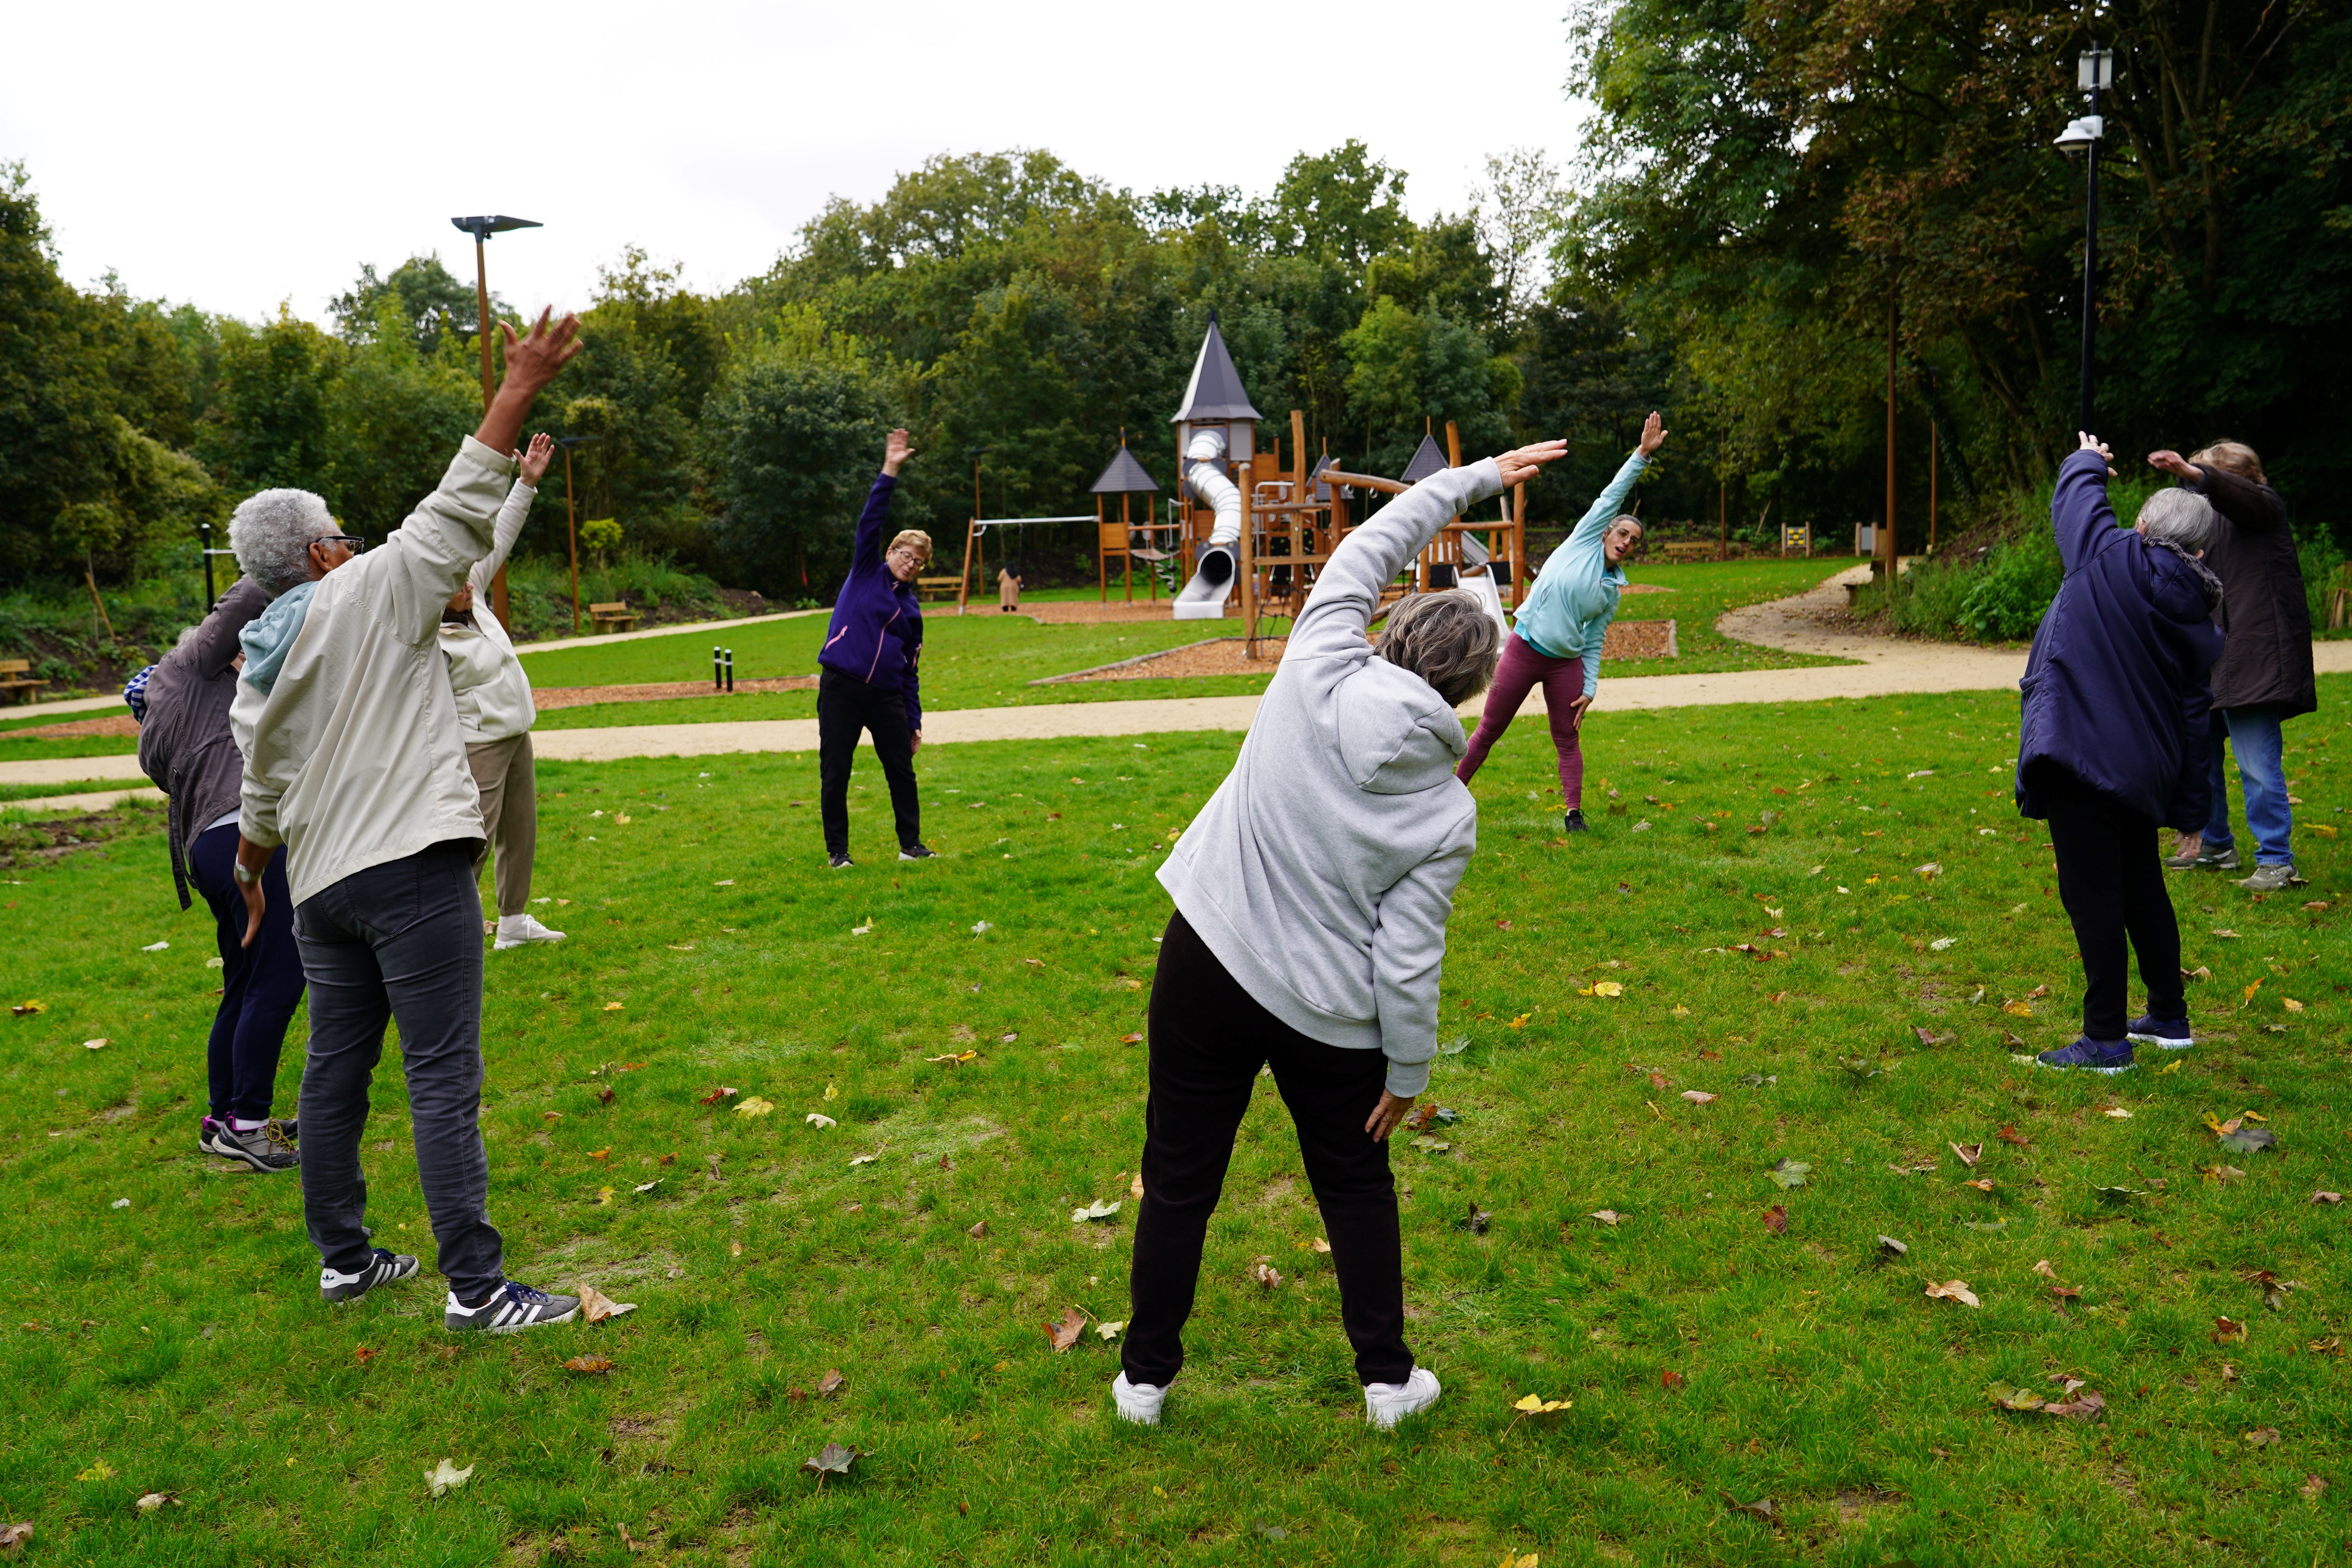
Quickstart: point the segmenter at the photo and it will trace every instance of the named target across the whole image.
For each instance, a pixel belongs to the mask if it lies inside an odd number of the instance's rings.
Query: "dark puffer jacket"
[[[922,722],[919,668],[923,629],[917,588],[896,579],[885,563],[884,531],[897,484],[895,476],[878,475],[856,530],[850,570],[837,596],[818,663],[865,682],[900,689],[910,729],[919,731]]]
[[[2227,636],[2227,647],[2211,677],[2211,705],[2221,710],[2274,704],[2284,707],[2284,719],[2311,712],[2316,708],[2315,679],[2307,595],[2285,504],[2269,485],[2200,463],[2201,484],[2191,486],[2206,496],[2219,514],[2205,563],[2222,582],[2225,592],[2219,620]]]
[[[229,710],[236,686],[240,631],[265,610],[270,601],[249,579],[228,590],[189,640],[167,653],[148,677],[137,757],[143,772],[170,797],[167,811],[169,857],[183,909],[189,907],[187,854],[194,837],[218,818],[239,809],[244,761],[230,729]]]
[[[2210,802],[2203,742],[2209,713],[2204,681],[2224,647],[2202,577],[2190,563],[2119,526],[2106,495],[2106,465],[2096,452],[2078,451],[2063,462],[2053,497],[2053,523],[2066,577],[2036,633],[2023,679],[2016,798],[2024,816],[2046,816],[2033,785],[2042,769],[2057,766],[2152,823],[2185,829],[2202,826]]]

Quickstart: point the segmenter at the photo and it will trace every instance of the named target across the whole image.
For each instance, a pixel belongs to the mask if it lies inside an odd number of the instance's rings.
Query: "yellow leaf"
[[[2294,1013],[2302,1013],[2305,1009],[2305,1004],[2298,1000],[2291,998],[2283,998],[2283,1005],[2285,1010]]]
[[[2261,978],[2243,987],[2242,994],[2244,1002],[2250,1003],[2264,983]]]
[[[1532,1015],[1523,1014],[1511,1019],[1507,1026],[1515,1031],[1523,1028]]]
[[[604,1010],[611,1011],[623,1010],[625,1004],[615,1001],[605,1004]]]
[[[831,1101],[838,1098],[838,1090],[835,1084],[829,1082],[822,1097],[827,1101]]]
[[[735,1113],[740,1116],[754,1117],[762,1116],[772,1113],[774,1109],[773,1103],[755,1095],[747,1097],[735,1106]]]
[[[2031,1006],[2021,1002],[2011,1001],[2004,1004],[2002,1010],[2004,1014],[2022,1017],[2030,1017],[2033,1016]]]
[[[1601,996],[1612,997],[1622,995],[1622,984],[1614,981],[1602,981],[1596,984],[1593,988],[1594,994]]]
[[[611,1204],[614,1200],[614,1189],[609,1186],[599,1187],[596,1202],[600,1205]]]
[[[2176,1058],[2158,1070],[2157,1076],[2166,1076],[2178,1072],[2182,1065],[2181,1059]]]
[[[116,1473],[112,1467],[100,1459],[94,1462],[87,1468],[77,1474],[76,1479],[85,1481],[99,1481],[111,1479]]]
[[[1673,1016],[1691,1016],[1691,1011],[1686,1005],[1677,1005],[1671,1011]]]
[[[1531,1413],[1540,1411],[1543,1402],[1540,1395],[1531,1394],[1514,1403],[1512,1409]]]

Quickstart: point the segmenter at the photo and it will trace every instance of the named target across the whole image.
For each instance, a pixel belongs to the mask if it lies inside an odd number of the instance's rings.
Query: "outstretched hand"
[[[2150,466],[2192,483],[2200,482],[2202,478],[2200,470],[2177,452],[2169,449],[2161,449],[2148,454],[2147,460]]]
[[[536,489],[551,463],[554,449],[552,438],[543,432],[533,435],[526,449],[513,454],[519,464],[522,482]]]
[[[885,473],[894,477],[898,475],[902,465],[913,453],[908,431],[901,426],[890,431],[886,440],[886,453],[883,468]]]
[[[1654,410],[1648,415],[1636,449],[1645,459],[1654,455],[1661,447],[1668,433],[1658,412]]]
[[[544,310],[527,334],[519,337],[509,323],[499,323],[505,345],[505,374],[476,434],[476,439],[494,451],[515,451],[523,424],[537,395],[580,351],[578,317],[571,313],[551,326],[551,307]]]
[[[2109,478],[2118,477],[2112,464],[2114,457],[2109,447],[2092,435],[2078,431],[2079,450],[2095,451],[2107,464],[2106,472]]]
[[[1507,487],[1523,482],[1536,475],[1542,465],[1558,459],[1565,455],[1566,443],[1563,438],[1537,443],[1498,455],[1495,459],[1500,471],[1503,484]]]

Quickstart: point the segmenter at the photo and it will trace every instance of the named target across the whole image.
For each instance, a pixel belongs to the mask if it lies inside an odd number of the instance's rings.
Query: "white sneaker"
[[[504,950],[535,942],[553,942],[564,940],[566,933],[550,929],[528,913],[502,917],[498,921],[494,950]]]
[[[1402,1384],[1373,1384],[1364,1385],[1368,1422],[1384,1429],[1394,1427],[1402,1418],[1422,1412],[1436,1402],[1443,1391],[1439,1381],[1426,1367],[1416,1366],[1407,1381]]]
[[[1168,1393],[1165,1386],[1131,1384],[1123,1371],[1115,1379],[1112,1389],[1118,1416],[1124,1420],[1140,1425],[1158,1426]]]

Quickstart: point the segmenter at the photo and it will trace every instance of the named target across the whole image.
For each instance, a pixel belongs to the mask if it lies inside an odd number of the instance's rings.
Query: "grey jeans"
[[[368,1267],[373,1249],[365,1230],[366,1188],[359,1153],[387,1020],[398,1024],[420,1184],[437,1246],[439,1268],[461,1300],[473,1302],[497,1288],[503,1279],[502,1237],[487,1216],[488,1162],[478,1121],[484,1071],[480,1038],[483,963],[480,907],[474,873],[477,841],[451,841],[354,873],[306,900],[295,910],[296,934],[309,986],[310,1031],[299,1097],[300,1172],[308,1231],[324,1267],[349,1274]]]

